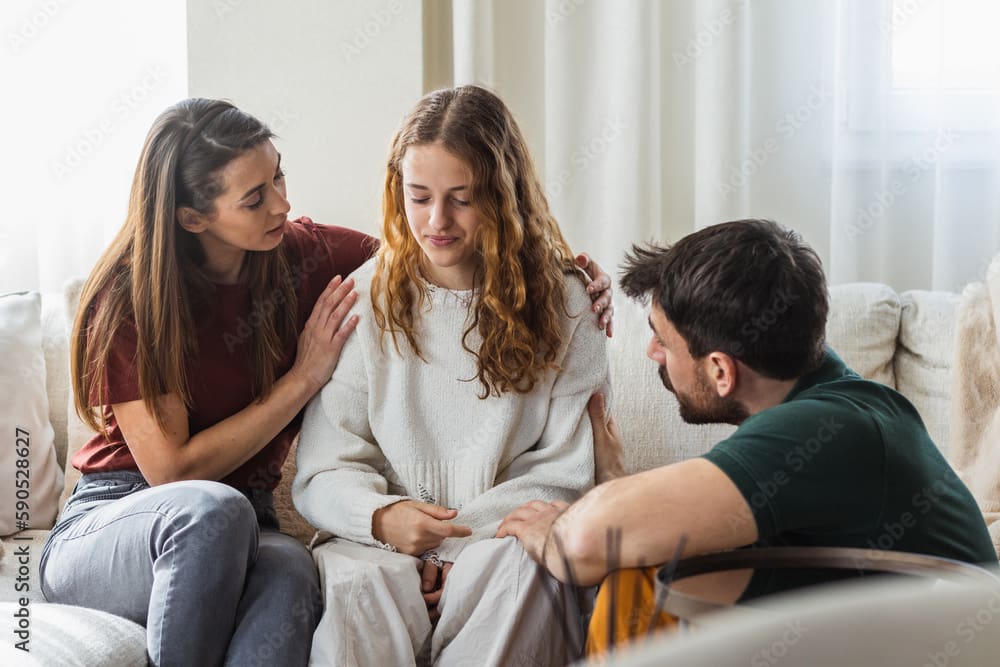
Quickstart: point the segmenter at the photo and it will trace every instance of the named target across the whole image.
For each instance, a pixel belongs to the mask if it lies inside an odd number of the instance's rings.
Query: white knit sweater
[[[598,389],[609,395],[609,368],[604,336],[589,308],[590,300],[578,278],[566,276],[568,310],[574,317],[563,317],[567,343],[556,360],[562,371],[547,373],[530,394],[510,393],[481,400],[475,358],[462,347],[472,293],[433,288],[429,306],[420,319],[417,334],[426,363],[415,356],[402,336],[398,354],[389,335],[380,347],[379,331],[371,312],[370,288],[374,259],[355,271],[359,300],[353,311],[362,315],[358,328],[345,346],[331,380],[306,408],[298,449],[297,471],[292,490],[295,506],[314,526],[343,538],[373,546],[381,546],[372,535],[372,516],[376,510],[405,498],[431,502],[460,510],[454,522],[474,529],[469,538],[447,538],[436,551],[442,561],[454,562],[465,545],[494,536],[500,521],[514,508],[532,499],[573,501],[594,483],[593,437],[585,404]],[[474,350],[481,339],[473,332],[467,341]]]

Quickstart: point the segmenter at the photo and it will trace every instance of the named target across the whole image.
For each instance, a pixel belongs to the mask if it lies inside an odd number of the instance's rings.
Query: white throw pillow
[[[898,295],[888,286],[875,283],[852,283],[830,287],[830,310],[826,330],[827,343],[838,353],[848,366],[864,377],[895,388],[896,381],[893,361],[895,357],[900,325],[901,305]]]
[[[0,296],[0,499],[0,536],[11,534],[27,528],[51,528],[56,515],[62,480],[62,474],[57,462],[45,383],[46,367],[41,345],[40,298],[39,293],[18,293]]]
[[[894,361],[897,389],[916,406],[930,434],[943,453],[948,451],[956,312],[960,300],[958,294],[939,291],[909,291],[900,295],[902,309],[898,349]]]
[[[144,667],[148,664],[146,653],[146,631],[142,626],[127,619],[94,609],[58,604],[33,604],[23,607],[16,603],[0,603],[0,630],[4,638],[0,646],[0,665],[31,665],[69,667]],[[28,613],[27,628],[20,636],[16,632],[24,627],[17,613]],[[18,648],[17,643],[22,641],[27,637],[29,654]]]

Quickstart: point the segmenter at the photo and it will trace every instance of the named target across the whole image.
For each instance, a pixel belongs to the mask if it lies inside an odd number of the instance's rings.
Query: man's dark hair
[[[693,358],[702,358],[713,351],[725,352],[765,376],[781,380],[796,378],[816,368],[823,358],[828,307],[827,287],[819,257],[796,233],[768,220],[747,219],[722,223],[697,231],[666,247],[634,245],[623,266],[621,288],[631,298],[643,300],[650,294],[687,344]]]

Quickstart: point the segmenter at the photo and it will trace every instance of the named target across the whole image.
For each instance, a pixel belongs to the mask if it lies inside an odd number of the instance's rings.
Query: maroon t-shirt
[[[200,325],[198,332],[198,354],[186,364],[186,374],[193,406],[189,413],[189,434],[193,435],[246,408],[255,398],[252,389],[253,379],[249,363],[249,333],[255,321],[245,285],[220,285],[216,289],[213,317]],[[302,329],[320,295],[335,275],[347,276],[367,260],[377,248],[377,241],[361,232],[334,226],[316,225],[306,217],[290,222],[283,238],[294,277],[300,275],[296,289],[298,331]],[[136,369],[136,335],[134,321],[120,326],[116,334],[106,372],[108,392],[92,404],[101,405],[108,422],[108,432],[95,434],[72,458],[72,465],[83,473],[139,469],[115,419],[111,405],[141,399]],[[275,489],[281,477],[281,468],[301,424],[301,411],[275,438],[253,457],[221,481],[239,489]],[[295,359],[297,340],[288,341],[285,359],[277,369],[276,378],[286,373]]]

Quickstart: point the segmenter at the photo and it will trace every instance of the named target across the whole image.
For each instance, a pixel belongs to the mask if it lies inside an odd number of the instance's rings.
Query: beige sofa
[[[887,286],[876,284],[853,284],[833,287],[828,339],[832,346],[862,375],[897,388],[915,404],[941,448],[947,450],[950,373],[955,310],[958,303],[958,294],[915,291],[898,295]],[[0,646],[0,664],[13,664],[11,658],[24,659],[26,655],[11,648],[19,597],[26,594],[15,592],[15,579],[25,573],[13,553],[27,544],[32,555],[28,566],[31,656],[44,664],[75,665],[120,665],[145,664],[143,628],[100,612],[45,604],[38,588],[37,565],[47,530],[30,530],[2,538],[7,551],[0,565],[0,626],[4,640]],[[616,314],[616,334],[609,346],[612,361],[614,408],[625,438],[628,470],[638,471],[699,455],[732,430],[726,426],[690,426],[681,422],[674,399],[661,385],[654,366],[644,355],[649,335],[645,309],[619,296]],[[59,465],[65,469],[66,456],[89,437],[72,410],[68,383],[67,304],[73,302],[80,283],[75,283],[63,294],[44,294],[42,300],[42,345],[45,357],[45,371],[33,380],[45,384]],[[285,529],[306,541],[312,532],[289,506],[287,488],[295,458],[290,457],[277,501]],[[72,469],[65,475],[63,501],[74,486],[77,476]]]

